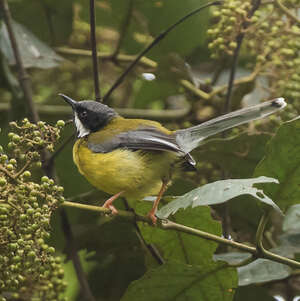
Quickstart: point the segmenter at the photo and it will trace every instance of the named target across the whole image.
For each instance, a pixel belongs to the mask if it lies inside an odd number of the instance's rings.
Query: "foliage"
[[[216,19],[216,25],[208,31],[211,41],[208,47],[213,50],[213,57],[232,55],[237,45],[236,38],[246,32],[247,38],[243,46],[245,52],[253,56],[252,68],[254,72],[258,72],[267,76],[269,81],[269,88],[272,95],[281,95],[286,97],[297,106],[300,99],[300,88],[299,84],[300,62],[299,56],[300,50],[300,45],[298,37],[300,33],[299,23],[293,21],[288,13],[288,8],[292,9],[300,4],[296,0],[274,1],[267,5],[262,5],[254,12],[254,16],[249,20],[252,8],[251,0],[244,1],[226,0],[223,6],[215,9],[214,16]],[[284,79],[289,77],[289,82]]]
[[[41,152],[45,147],[52,150],[54,144],[59,137],[60,127],[53,127],[41,122],[34,124],[30,123],[27,118],[20,123],[10,122],[11,131],[8,135],[10,140],[8,144],[9,154],[5,154],[1,145],[0,166],[0,191],[1,195],[0,206],[0,291],[2,296],[8,299],[31,300],[38,298],[45,300],[61,300],[66,285],[63,280],[64,272],[61,262],[61,258],[54,255],[56,249],[48,244],[51,215],[63,200],[63,187],[55,185],[53,180],[45,176],[38,181],[33,179],[32,170],[37,166],[41,166]],[[62,125],[61,120],[57,125]]]

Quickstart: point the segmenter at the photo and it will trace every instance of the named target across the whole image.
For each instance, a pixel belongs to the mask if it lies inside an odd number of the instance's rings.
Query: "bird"
[[[129,200],[141,200],[148,196],[156,196],[153,206],[147,215],[155,226],[157,219],[156,214],[160,200],[173,179],[184,170],[194,170],[196,163],[190,152],[199,146],[204,139],[228,129],[258,119],[263,118],[285,107],[287,102],[281,97],[252,106],[240,109],[188,128],[173,131],[166,128],[160,123],[155,121],[142,119],[131,119],[122,117],[112,108],[102,103],[91,100],[76,101],[68,96],[59,94],[71,107],[73,112],[73,121],[78,135],[73,147],[73,160],[79,171],[94,187],[113,196],[104,202],[103,207],[110,209],[113,214],[119,213],[112,203],[121,196]]]

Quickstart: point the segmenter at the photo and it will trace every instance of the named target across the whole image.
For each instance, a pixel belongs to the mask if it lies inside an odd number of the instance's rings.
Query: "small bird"
[[[260,104],[235,111],[189,128],[172,131],[167,129],[158,122],[141,119],[130,119],[121,117],[115,110],[106,105],[99,102],[89,100],[77,101],[63,94],[59,94],[73,108],[73,119],[77,132],[77,139],[73,147],[73,159],[80,173],[95,187],[113,196],[106,201],[103,206],[110,209],[113,213],[117,213],[117,209],[111,203],[121,195],[127,199],[140,200],[148,196],[157,196],[152,208],[148,214],[154,225],[157,219],[155,215],[160,200],[171,181],[182,169],[195,169],[196,163],[190,153],[194,149],[198,147],[204,139],[230,128],[258,119],[263,118],[285,107],[286,103],[283,98],[277,98]]]

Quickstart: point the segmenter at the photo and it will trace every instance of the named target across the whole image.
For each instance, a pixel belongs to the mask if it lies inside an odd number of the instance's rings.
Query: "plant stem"
[[[61,206],[70,207],[97,212],[102,214],[106,214],[111,215],[111,213],[112,213],[110,209],[99,206],[96,206],[78,203],[74,202],[64,201]],[[119,216],[126,219],[130,221],[139,221],[148,223],[152,223],[151,222],[150,218],[132,213],[132,212],[122,210],[118,210],[118,216]]]
[[[118,113],[124,117],[131,118],[142,118],[155,120],[160,121],[167,121],[182,120],[190,111],[191,107],[190,102],[186,101],[181,108],[161,110],[149,109],[120,108],[114,108]],[[46,105],[38,105],[36,106],[38,110],[41,114],[54,115],[57,117],[59,115],[64,115],[69,114],[70,110],[70,106],[60,105]],[[0,111],[8,111],[10,107],[8,103],[0,103]]]
[[[94,0],[90,0],[90,36],[92,52],[93,70],[94,85],[95,93],[95,97],[96,101],[100,102],[101,100],[100,84],[99,79],[99,69],[98,65],[97,48],[96,36],[95,13],[95,5]]]
[[[199,237],[219,243],[253,254],[257,258],[262,258],[269,259],[273,261],[285,264],[295,268],[300,268],[300,262],[278,255],[264,249],[261,251],[254,247],[241,243],[226,239],[210,233],[189,227],[167,220],[158,220],[156,227],[165,230],[173,230],[181,232]],[[102,214],[111,214],[111,210],[106,208],[95,206],[65,201],[62,204],[62,206],[75,208],[93,211]],[[129,221],[134,222],[138,221],[146,223],[153,227],[151,220],[147,216],[143,216],[135,214],[136,213],[120,210],[118,212],[118,216],[125,218]]]
[[[73,263],[82,292],[84,295],[86,300],[92,301],[96,301],[90,289],[88,281],[81,264],[77,249],[69,220],[64,209],[61,211],[62,219],[62,228],[67,241],[68,241],[68,245],[67,249],[68,255],[71,259]]]
[[[13,28],[13,21],[10,12],[7,0],[0,0],[0,4],[3,12],[4,19],[7,29],[11,45],[18,69],[18,76],[20,85],[22,88],[24,95],[26,101],[28,106],[31,120],[35,123],[39,122],[39,117],[35,106],[33,102],[33,96],[30,78],[25,68],[24,67],[20,52],[15,35]]]
[[[257,249],[258,251],[263,253],[264,249],[265,250],[262,243],[264,234],[265,227],[267,223],[269,218],[269,213],[271,212],[265,212],[261,218],[257,229],[256,236],[256,243]]]

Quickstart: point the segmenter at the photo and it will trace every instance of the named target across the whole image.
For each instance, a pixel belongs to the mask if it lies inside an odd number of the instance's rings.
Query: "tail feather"
[[[277,98],[254,106],[252,106],[242,109],[226,114],[193,127],[181,130],[176,131],[176,140],[179,145],[184,151],[186,154],[201,144],[202,140],[208,137],[242,124],[247,123],[253,120],[260,119],[274,113],[279,110],[283,109],[287,105],[283,98]]]

